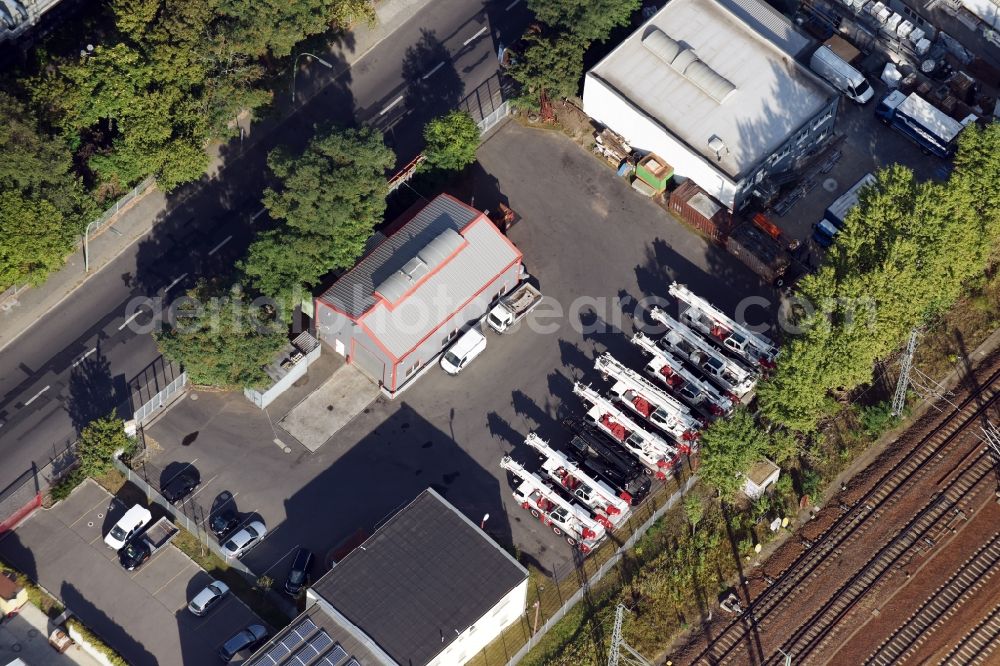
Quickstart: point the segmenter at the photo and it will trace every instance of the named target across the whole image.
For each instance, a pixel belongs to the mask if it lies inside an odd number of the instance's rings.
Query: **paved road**
[[[366,121],[383,129],[401,164],[420,151],[420,129],[427,119],[454,107],[478,90],[494,89],[497,75],[496,53],[499,43],[508,43],[522,33],[530,17],[523,1],[435,0],[334,80],[323,86],[322,67],[313,64],[300,73],[297,85],[301,107],[272,132],[244,150],[237,144],[223,148],[225,166],[211,183],[174,194],[167,214],[147,235],[91,279],[57,309],[50,312],[0,354],[0,490],[34,462],[40,466],[74,440],[80,427],[91,419],[128,405],[127,383],[158,357],[152,337],[122,325],[137,311],[126,308],[136,298],[157,297],[168,303],[197,277],[229,268],[239,258],[252,238],[260,191],[266,184],[265,156],[275,144],[301,145],[310,137],[314,123]],[[142,308],[133,323],[146,324],[153,318],[150,308]]]

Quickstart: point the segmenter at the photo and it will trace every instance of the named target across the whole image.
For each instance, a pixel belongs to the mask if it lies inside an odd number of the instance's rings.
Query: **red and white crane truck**
[[[644,429],[637,424],[609,399],[601,395],[591,387],[577,382],[573,389],[574,393],[591,405],[586,415],[587,419],[592,422],[601,430],[620,443],[660,480],[666,479],[680,461],[681,457],[679,450],[665,439]]]
[[[535,473],[529,471],[508,455],[502,458],[501,467],[510,473],[517,479],[518,483],[513,495],[520,505],[543,524],[549,526],[556,535],[562,537],[570,545],[576,547],[584,554],[591,552],[606,536],[605,526],[600,522],[586,509],[564,498],[556,488],[551,487]]]
[[[749,363],[753,367],[759,367],[766,371],[774,368],[778,350],[777,346],[763,334],[754,332],[744,325],[738,323],[706,300],[690,291],[686,286],[673,282],[669,288],[669,293],[679,300],[680,308],[680,321],[707,336],[723,348]]]
[[[682,403],[668,394],[637,372],[627,367],[606,351],[595,360],[595,369],[606,378],[612,378],[615,382],[610,391],[611,395],[652,424],[665,432],[679,443],[690,442],[697,439],[701,424]]]
[[[647,373],[660,381],[694,407],[699,408],[716,417],[728,415],[734,407],[733,401],[709,382],[688,369],[680,359],[671,352],[660,348],[653,339],[638,331],[630,341],[650,355],[651,359],[645,367]]]
[[[596,520],[602,523],[608,529],[613,529],[622,523],[629,515],[631,497],[626,492],[622,498],[609,486],[593,477],[561,452],[552,448],[546,440],[532,432],[527,435],[525,443],[540,454],[542,469],[552,480],[559,484],[577,500],[592,511]]]

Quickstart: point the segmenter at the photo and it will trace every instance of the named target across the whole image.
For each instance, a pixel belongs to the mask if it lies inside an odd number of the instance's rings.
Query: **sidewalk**
[[[54,666],[98,666],[98,662],[82,650],[78,645],[74,644],[62,655],[48,644],[48,637],[55,626],[44,613],[29,602],[20,611],[17,616],[4,621],[0,626],[0,660],[18,658],[28,665],[43,664]]]
[[[82,250],[78,250],[69,256],[64,267],[50,275],[44,284],[36,288],[29,288],[0,303],[0,350],[4,349],[51,310],[57,307],[88,280],[149,232],[168,212],[166,195],[155,188],[120,213],[115,220],[89,241],[90,259],[90,272],[85,274]],[[321,75],[299,77],[297,107],[287,97],[276,102],[281,110],[279,115],[244,127],[248,138],[243,147],[244,152],[272,132],[301,108],[303,102],[314,97],[382,42],[418,11],[429,4],[432,0],[385,0],[377,5],[375,26],[362,24],[330,48],[329,55],[345,65],[333,71],[323,69]],[[203,187],[218,174],[223,164],[219,156],[220,144],[209,147],[213,158],[208,169],[209,178],[188,186],[189,195]]]

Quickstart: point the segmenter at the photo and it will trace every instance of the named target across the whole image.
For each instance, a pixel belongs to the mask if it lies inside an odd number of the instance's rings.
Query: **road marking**
[[[519,4],[521,0],[513,0],[505,9],[505,11],[509,11],[517,5]]]
[[[50,385],[47,385],[23,404],[27,406],[31,404],[45,392],[50,389]]]
[[[193,563],[186,563],[183,567],[163,585],[154,592],[152,593],[155,598],[161,592],[172,582],[179,576],[185,572]]]
[[[72,367],[76,367],[92,354],[97,351],[96,347],[89,350],[72,364]],[[121,330],[121,328],[118,329]]]
[[[185,501],[191,500],[206,487],[216,478],[217,478],[218,474],[214,474],[207,482],[200,483],[198,488],[192,494],[187,497]]]
[[[466,46],[475,40],[487,31],[487,27],[485,25],[477,32],[471,37],[463,42],[463,46]]]
[[[134,314],[125,320],[118,328],[119,331],[123,330],[127,326],[141,314],[142,314],[141,310],[137,310]]]
[[[426,80],[433,75],[437,71],[445,65],[444,61],[437,63],[432,69],[422,76],[422,80]]]
[[[259,217],[266,212],[266,208],[263,208],[258,211],[251,217],[251,221],[254,221]]]
[[[208,253],[209,255],[213,255],[220,249],[230,240],[232,239],[232,235],[229,235],[212,249]]]
[[[181,276],[174,280],[171,284],[166,287],[164,291],[167,292],[185,278],[187,277],[188,273],[183,273]]]
[[[265,575],[272,569],[279,564],[301,546],[295,545],[284,554],[276,560],[260,574],[261,576]]]
[[[403,95],[400,95],[391,102],[381,110],[379,114],[380,116],[384,115],[392,108],[396,105],[403,100]]]

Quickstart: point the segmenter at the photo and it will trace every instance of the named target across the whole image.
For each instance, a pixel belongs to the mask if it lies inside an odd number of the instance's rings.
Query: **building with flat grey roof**
[[[754,188],[769,177],[791,170],[797,159],[813,151],[832,135],[839,99],[836,91],[794,59],[808,50],[810,43],[784,17],[757,0],[672,0],[585,75],[584,110],[591,117],[623,136],[634,148],[656,153],[673,167],[677,176],[689,178],[730,209],[739,209],[746,205]]]
[[[521,618],[525,611],[528,571],[438,493],[429,488],[380,526],[373,535],[339,561],[307,591],[307,609],[291,625],[269,641],[246,663],[250,666],[281,666],[305,663],[332,666],[439,666],[463,664],[499,636],[504,629]]]
[[[446,348],[467,327],[481,318],[495,299],[517,285],[523,275],[522,254],[483,213],[448,195],[439,195],[391,235],[376,238],[369,252],[315,301],[316,334],[373,379],[391,397],[397,394]]]

